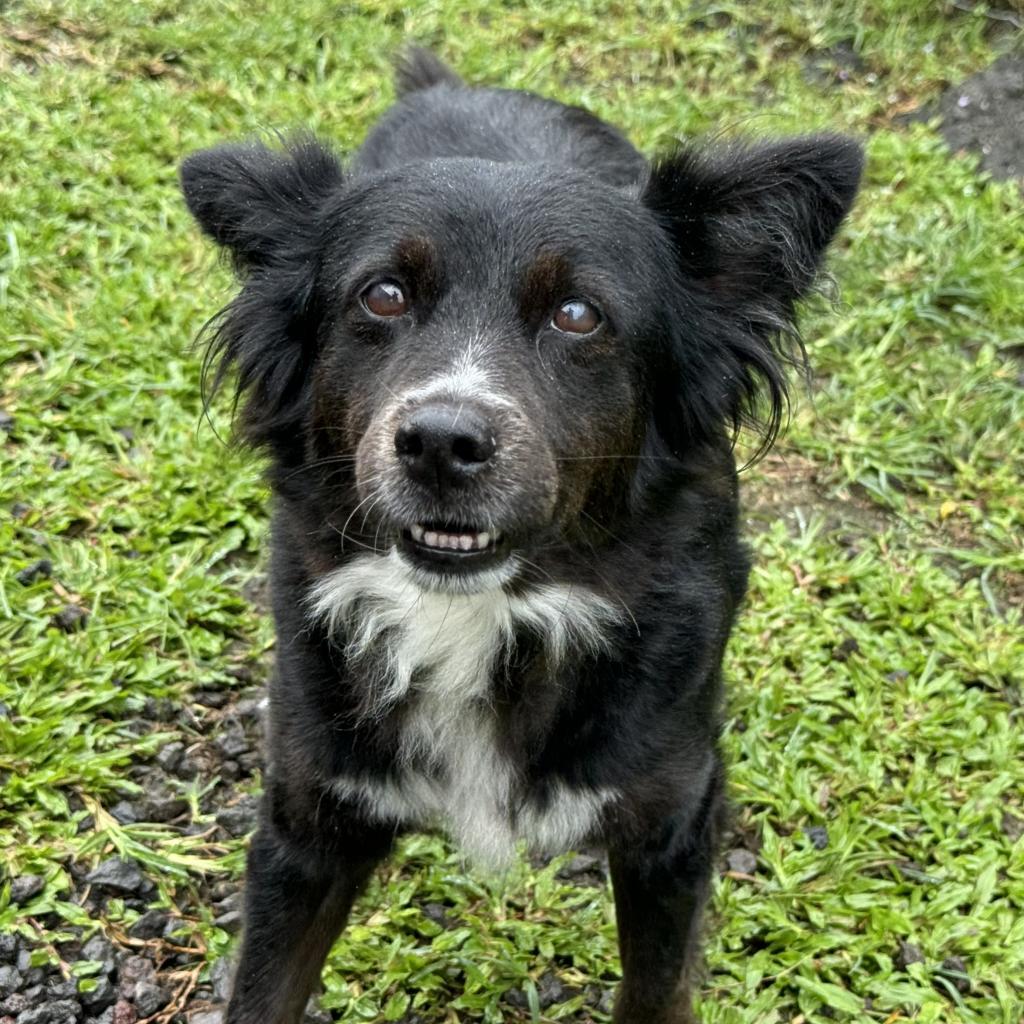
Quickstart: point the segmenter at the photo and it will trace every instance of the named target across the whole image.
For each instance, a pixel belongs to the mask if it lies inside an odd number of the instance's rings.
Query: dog
[[[613,1012],[617,1024],[673,1024],[692,1020],[693,971],[725,803],[719,737],[722,653],[745,589],[750,560],[739,537],[735,434],[746,427],[765,451],[786,415],[788,369],[803,362],[793,307],[813,285],[826,249],[855,198],[863,161],[857,142],[829,134],[758,143],[688,146],[649,162],[618,130],[585,111],[524,92],[472,87],[430,53],[414,49],[398,63],[397,98],[346,165],[311,136],[274,149],[258,143],[226,144],[188,156],[180,169],[184,197],[200,228],[232,257],[241,290],[212,323],[207,366],[214,388],[234,378],[239,437],[267,455],[273,496],[271,578],[277,645],[270,701],[265,795],[248,856],[244,935],[227,1024],[297,1023],[361,886],[403,832],[440,827],[477,864],[500,868],[522,842],[548,854],[591,843],[608,850],[624,974]]]

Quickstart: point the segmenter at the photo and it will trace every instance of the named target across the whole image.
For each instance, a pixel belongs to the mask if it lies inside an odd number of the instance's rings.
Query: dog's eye
[[[402,288],[393,280],[382,280],[369,285],[362,294],[361,299],[364,306],[369,312],[375,316],[383,318],[392,318],[401,316],[408,311],[408,303]]]
[[[597,328],[601,321],[600,315],[596,309],[585,301],[575,299],[564,303],[557,309],[552,319],[553,326],[561,332],[574,334],[589,334]]]

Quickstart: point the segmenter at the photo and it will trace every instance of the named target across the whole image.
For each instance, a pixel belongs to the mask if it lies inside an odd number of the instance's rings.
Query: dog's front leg
[[[299,834],[281,829],[281,817],[265,811],[261,826],[253,839],[247,862],[245,925],[242,950],[225,1024],[299,1024],[308,999],[318,982],[324,959],[346,920],[354,900],[377,863],[390,847],[391,833],[368,829],[364,823],[338,810],[329,825],[330,842],[321,834]]]
[[[609,853],[616,908],[623,979],[615,1006],[614,1024],[690,1024],[695,1020],[692,1008],[691,976],[699,951],[701,913],[708,896],[723,807],[721,775],[717,765],[708,788],[695,813],[683,813],[674,821],[653,826],[645,841],[611,846]]]

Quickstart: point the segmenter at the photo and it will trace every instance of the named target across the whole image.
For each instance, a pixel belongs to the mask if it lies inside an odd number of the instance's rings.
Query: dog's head
[[[709,445],[719,445],[741,424],[754,418],[767,445],[777,429],[785,402],[786,340],[794,337],[794,303],[811,286],[826,246],[852,202],[861,169],[860,149],[847,139],[825,136],[706,153],[689,149],[653,164],[646,179],[624,189],[569,167],[459,159],[421,161],[398,169],[350,175],[323,145],[306,139],[281,152],[258,145],[230,145],[198,153],[186,160],[181,175],[187,203],[205,232],[229,251],[242,279],[241,292],[219,319],[212,348],[218,379],[233,368],[244,403],[242,429],[248,441],[269,447],[283,471],[341,532],[385,550],[395,545],[428,585],[471,589],[508,578],[534,551],[573,542],[592,518],[610,519],[642,498],[636,482]]]

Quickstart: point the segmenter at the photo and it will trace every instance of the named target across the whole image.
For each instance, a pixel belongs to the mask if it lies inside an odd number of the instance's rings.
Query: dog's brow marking
[[[621,618],[615,604],[587,589],[556,584],[537,585],[521,594],[508,593],[498,585],[472,594],[422,590],[413,571],[394,549],[386,556],[361,555],[324,577],[310,591],[311,615],[344,637],[349,657],[373,667],[368,715],[383,715],[400,700],[411,700],[403,725],[396,775],[388,780],[346,775],[334,780],[334,790],[342,797],[360,802],[371,814],[383,821],[442,825],[473,861],[496,869],[508,864],[518,838],[549,852],[565,849],[586,836],[615,791],[554,785],[542,809],[521,792],[516,766],[501,753],[495,733],[497,719],[488,704],[495,666],[511,652],[516,626],[525,626],[543,639],[549,660],[556,665],[573,649],[596,651],[606,646],[609,628]]]

